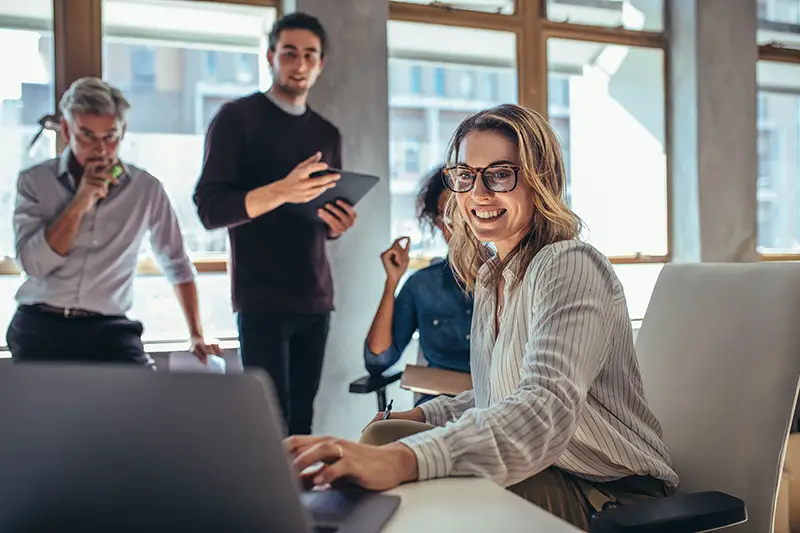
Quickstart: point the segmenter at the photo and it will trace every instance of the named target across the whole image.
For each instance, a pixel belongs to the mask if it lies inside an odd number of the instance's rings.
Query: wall
[[[676,261],[743,262],[756,260],[757,215],[756,182],[758,171],[756,110],[757,100],[756,77],[756,0],[683,0],[672,4],[670,25],[672,29],[670,74],[672,97],[672,204],[673,256]]]

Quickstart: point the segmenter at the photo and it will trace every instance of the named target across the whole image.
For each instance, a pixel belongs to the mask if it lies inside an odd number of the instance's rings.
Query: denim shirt
[[[473,300],[458,285],[448,261],[443,260],[418,271],[409,277],[395,299],[392,327],[392,345],[385,351],[379,354],[373,354],[365,343],[364,355],[366,368],[371,375],[378,375],[398,361],[415,331],[419,330],[419,342],[422,353],[430,367],[465,372],[469,372],[470,342],[470,333],[473,305]]]

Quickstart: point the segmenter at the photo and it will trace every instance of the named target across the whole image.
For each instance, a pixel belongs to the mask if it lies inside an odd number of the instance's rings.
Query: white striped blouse
[[[623,290],[610,262],[592,246],[578,241],[563,241],[543,248],[532,261],[521,283],[513,290],[514,273],[508,268],[504,269],[505,291],[499,334],[495,336],[496,291],[482,283],[489,269],[483,267],[476,287],[471,336],[471,366],[473,389],[454,398],[440,397],[421,405],[427,422],[440,427],[400,440],[416,453],[419,479],[468,475],[487,477],[502,486],[514,485],[553,465],[590,481],[609,481],[632,475],[650,475],[675,487],[679,479],[670,466],[669,451],[661,439],[662,428],[646,402],[636,357],[630,321]]]

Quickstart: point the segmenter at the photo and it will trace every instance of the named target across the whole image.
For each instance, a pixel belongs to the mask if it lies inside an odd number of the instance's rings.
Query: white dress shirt
[[[669,452],[661,438],[662,431],[659,422],[647,406],[637,362],[629,316],[622,287],[609,260],[589,244],[577,241],[565,241],[544,247],[531,262],[520,283],[514,288],[515,276],[511,268],[504,269],[504,303],[498,336],[495,332],[496,289],[484,285],[489,269],[485,264],[476,283],[470,354],[473,389],[454,398],[440,397],[421,405],[427,422],[440,427],[400,440],[416,453],[419,479],[460,475],[487,476],[501,486],[511,486],[553,465],[590,481],[610,481],[633,475],[653,476],[675,487],[679,479],[671,467]]]
[[[158,179],[134,165],[123,163],[124,172],[118,183],[110,187],[108,195],[82,217],[73,245],[64,257],[52,250],[45,237],[46,228],[59,217],[76,193],[76,181],[69,171],[68,164],[70,153],[68,147],[60,156],[23,171],[18,178],[16,204],[13,218],[17,261],[27,276],[15,296],[19,304],[46,304],[61,308],[81,309],[114,316],[125,315],[132,306],[134,277],[144,238],[149,234],[151,248],[159,265],[167,278],[173,285],[193,281],[196,272],[187,254],[176,214],[163,186]]]

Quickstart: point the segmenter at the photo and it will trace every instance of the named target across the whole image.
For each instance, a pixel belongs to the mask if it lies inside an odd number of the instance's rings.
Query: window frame
[[[664,87],[669,88],[669,51],[667,45],[670,0],[664,0],[663,27],[662,32],[642,31],[552,21],[547,19],[547,0],[516,0],[514,13],[506,14],[465,10],[442,2],[420,4],[389,1],[389,20],[512,32],[516,38],[516,63],[519,103],[547,115],[547,40],[553,38],[661,49],[664,55]],[[53,9],[55,109],[62,95],[72,82],[83,76],[103,76],[102,49],[103,45],[102,0],[53,0]],[[612,264],[646,264],[670,262],[672,250],[671,209],[671,163],[668,155],[666,159],[667,253],[663,255],[636,254],[610,257]],[[800,51],[791,51],[771,45],[761,45],[759,49],[759,60],[765,53],[773,60],[800,63]],[[216,257],[195,258],[193,262],[198,272],[227,272],[227,254]],[[275,8],[279,18],[282,11],[281,0],[194,0],[198,1]],[[670,91],[665,89],[665,153],[670,154],[671,106]],[[0,258],[0,275],[19,275],[20,270],[13,258]],[[161,273],[151,258],[140,259],[138,274],[155,275]],[[417,257],[412,260],[412,268],[428,265],[432,257]],[[65,147],[60,137],[57,141],[57,153]],[[791,259],[800,259],[800,252]]]

